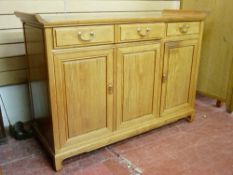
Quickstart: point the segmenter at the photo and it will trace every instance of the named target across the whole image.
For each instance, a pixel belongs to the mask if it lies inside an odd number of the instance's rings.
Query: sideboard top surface
[[[75,25],[98,24],[107,24],[114,23],[112,24],[123,23],[132,23],[155,22],[168,22],[191,21],[200,21],[206,19],[207,13],[202,11],[198,11],[176,10],[164,10],[161,12],[132,12],[110,13],[91,13],[69,14],[46,15],[40,14],[34,14],[19,12],[15,12],[16,16],[17,16],[24,22],[32,23],[46,27],[62,26],[71,25]]]

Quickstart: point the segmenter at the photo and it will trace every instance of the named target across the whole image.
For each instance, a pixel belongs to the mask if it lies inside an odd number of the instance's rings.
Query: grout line
[[[37,156],[38,155],[42,155],[42,153],[33,153],[33,154],[26,156],[16,159],[15,159],[11,161],[10,161],[0,164],[1,167],[11,164],[16,162],[21,161],[25,159],[33,158]]]
[[[138,167],[135,165],[130,161],[122,156],[118,153],[114,151],[109,147],[108,146],[104,148],[111,154],[116,157],[117,157],[117,158],[119,162],[120,163],[127,166],[128,169],[131,174],[132,175],[142,175],[143,171]]]
[[[132,10],[128,11],[130,10],[114,11],[107,11],[109,10],[103,11],[98,10],[96,11],[68,11],[67,8],[67,0],[64,0],[64,11],[60,11],[48,12],[35,12],[36,14],[40,14],[44,15],[48,14],[49,15],[60,14],[69,13],[73,14],[74,12],[74,14],[79,13],[119,13],[124,12],[122,13],[126,12],[128,13],[135,12],[149,12],[147,13],[156,12],[161,12],[162,10],[163,9],[147,10]],[[0,16],[5,16],[3,15],[11,16],[15,16],[15,14],[14,13],[10,13],[8,14],[0,14]]]
[[[66,12],[67,14],[67,0],[64,0],[64,10],[63,8],[65,14]]]
[[[22,27],[20,28],[0,28],[0,31],[3,31],[8,30],[6,31],[11,30],[15,30],[24,29]]]
[[[5,45],[18,44],[24,44],[26,42],[20,41],[16,42],[10,42],[0,43],[0,47],[1,45]]]
[[[16,69],[18,68],[14,69],[9,69],[11,68],[4,70],[0,70],[0,75],[2,73],[6,73],[7,71],[7,73],[20,71],[27,70],[27,67],[23,68],[20,68]]]

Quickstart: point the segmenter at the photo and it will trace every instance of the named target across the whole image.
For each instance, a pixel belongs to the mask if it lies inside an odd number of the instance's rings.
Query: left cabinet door
[[[113,122],[113,93],[111,89],[113,81],[113,49],[107,49],[98,47],[98,51],[94,46],[91,50],[87,48],[78,50],[68,51],[64,53],[59,52],[54,54],[54,67],[56,87],[57,97],[58,117],[58,121],[60,140],[60,146],[62,147],[68,144],[68,146],[72,144],[86,144],[96,139],[100,139],[110,134],[111,134]]]

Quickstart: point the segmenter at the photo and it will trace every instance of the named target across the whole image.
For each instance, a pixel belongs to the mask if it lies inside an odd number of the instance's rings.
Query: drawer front
[[[165,32],[165,24],[163,23],[144,23],[142,24],[131,24],[119,25],[120,37],[120,41],[124,41],[139,40],[158,39],[162,38],[164,36]]]
[[[92,26],[72,27],[66,27],[58,28],[54,29],[55,42],[55,46],[58,47],[66,46],[79,45],[91,45],[97,43],[99,44],[104,43],[113,43],[114,41],[114,26],[110,25],[105,25],[107,26]]]
[[[183,35],[198,34],[200,31],[200,23],[198,22],[185,22],[181,23],[168,23],[167,34],[167,36],[176,36]]]

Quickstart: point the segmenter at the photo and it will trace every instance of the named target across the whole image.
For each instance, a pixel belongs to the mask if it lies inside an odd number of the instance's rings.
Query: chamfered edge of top
[[[106,13],[100,13],[94,15],[94,13],[78,14],[61,14],[47,15],[49,16],[33,13],[28,13],[16,11],[15,10],[14,14],[21,19],[22,22],[29,23],[46,27],[61,26],[74,25],[97,24],[110,24],[127,23],[158,22],[171,22],[200,21],[204,20],[207,16],[208,12],[204,11],[188,10],[164,10],[160,13],[156,12],[144,13],[133,12],[123,13],[119,12],[117,13],[109,13],[106,17]]]

